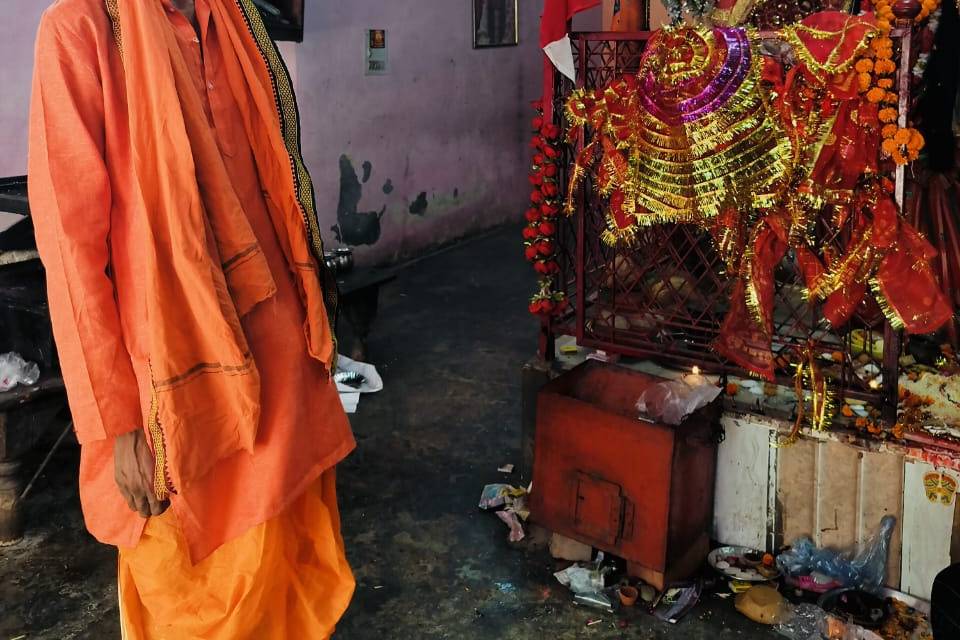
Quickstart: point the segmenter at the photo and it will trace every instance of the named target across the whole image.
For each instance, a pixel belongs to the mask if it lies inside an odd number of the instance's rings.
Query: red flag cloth
[[[597,6],[601,4],[601,0],[546,0],[541,20],[540,43],[541,48],[567,35],[567,24],[574,15],[580,12]]]
[[[568,23],[573,16],[582,11],[593,8],[601,4],[601,0],[545,0],[544,9],[541,19],[540,42],[542,48],[566,36],[568,32]],[[544,55],[543,100],[545,121],[552,121],[553,111],[554,68],[552,62]]]

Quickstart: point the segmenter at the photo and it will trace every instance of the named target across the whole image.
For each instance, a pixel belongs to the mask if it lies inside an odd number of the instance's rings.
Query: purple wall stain
[[[427,194],[426,192],[421,192],[413,203],[412,202],[409,208],[409,213],[420,216],[424,216],[428,207]]]
[[[340,193],[337,211],[337,224],[331,227],[339,243],[352,246],[373,245],[381,238],[381,220],[386,210],[386,204],[379,212],[375,211],[360,212],[359,207],[363,192],[362,184],[352,163],[347,155],[341,155],[339,160],[340,182]],[[368,161],[363,163],[365,183],[369,179],[372,172],[372,164]]]

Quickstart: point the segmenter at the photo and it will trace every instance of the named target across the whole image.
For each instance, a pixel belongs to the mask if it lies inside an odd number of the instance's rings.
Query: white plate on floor
[[[778,570],[775,575],[768,577],[761,574],[757,569],[747,565],[744,559],[747,553],[755,553],[756,550],[744,547],[728,546],[715,549],[709,553],[707,560],[711,567],[730,579],[756,583],[767,582],[777,579],[781,575]],[[731,558],[740,559],[731,563]]]

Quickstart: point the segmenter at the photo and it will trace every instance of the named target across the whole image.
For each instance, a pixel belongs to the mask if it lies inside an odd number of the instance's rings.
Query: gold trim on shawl
[[[118,0],[105,0],[105,2],[107,13],[110,19],[111,25],[118,49],[122,57],[123,52],[122,39],[122,33],[120,25],[120,18],[118,4]]]
[[[282,136],[290,158],[294,175],[297,198],[301,208],[321,280],[334,343],[334,358],[336,358],[336,343],[335,330],[339,299],[336,280],[325,266],[323,245],[315,203],[314,184],[302,158],[301,147],[299,113],[291,78],[273,40],[270,36],[260,14],[252,0],[234,0],[241,11],[267,67],[271,80],[280,122]]]

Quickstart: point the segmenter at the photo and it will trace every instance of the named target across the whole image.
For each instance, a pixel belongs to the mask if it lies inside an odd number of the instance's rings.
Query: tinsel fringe
[[[905,323],[901,316],[895,311],[883,292],[882,285],[877,277],[873,277],[869,281],[870,288],[880,309],[892,327],[897,330],[901,330],[905,328]]]

